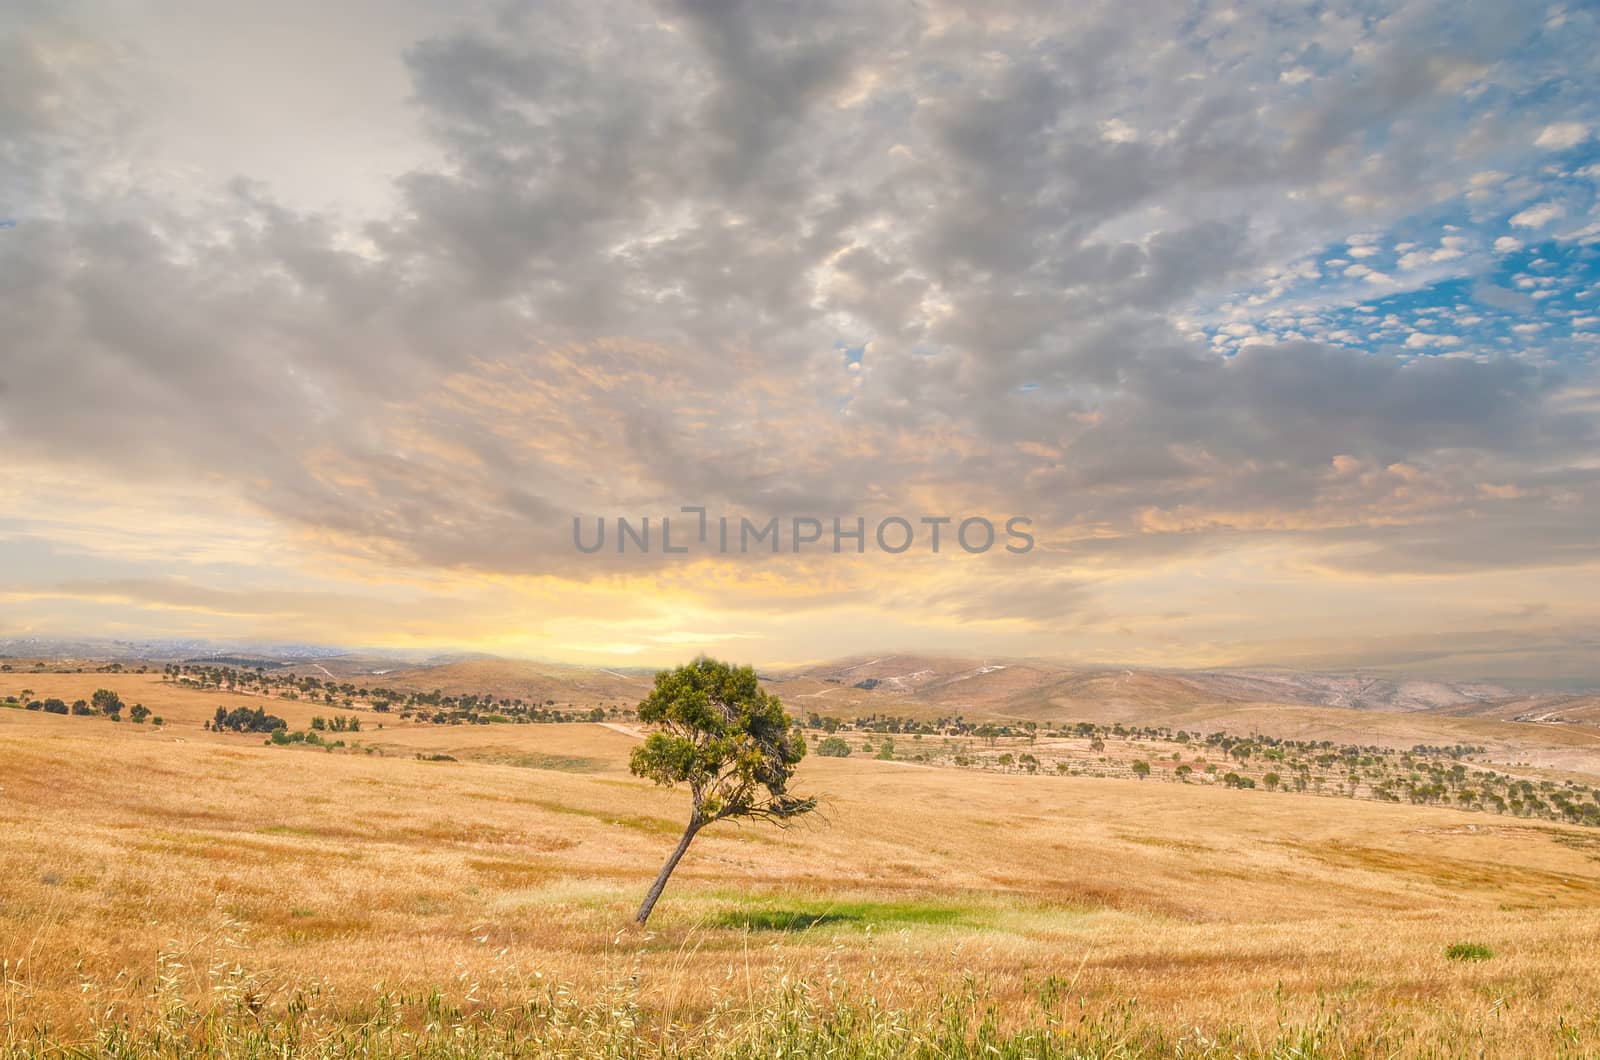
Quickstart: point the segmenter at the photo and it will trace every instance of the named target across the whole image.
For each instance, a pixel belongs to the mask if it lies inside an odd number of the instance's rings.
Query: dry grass
[[[1600,857],[1589,831],[1448,810],[1108,779],[1015,776],[809,758],[800,771],[806,788],[827,793],[825,818],[784,833],[719,826],[698,839],[645,933],[627,919],[686,815],[686,801],[626,775],[627,736],[599,725],[422,727],[392,722],[357,736],[385,749],[384,756],[263,747],[259,738],[200,731],[218,703],[262,701],[162,686],[157,678],[28,674],[26,687],[71,699],[105,685],[166,715],[166,730],[0,709],[0,933],[6,1049],[25,1052],[45,1040],[136,1052],[194,1041],[246,1053],[313,1041],[327,1050],[496,1052],[510,1028],[526,1052],[744,1054],[833,1050],[833,1055],[965,1055],[953,1046],[929,1053],[944,1026],[975,1049],[991,1004],[996,1042],[1014,1055],[1480,1055],[1596,1055],[1600,990],[1592,971],[1600,942]],[[1450,961],[1445,948],[1462,941],[1489,947],[1491,960]],[[268,708],[298,723],[327,709],[281,701]],[[454,753],[462,762],[418,762],[420,751]]]

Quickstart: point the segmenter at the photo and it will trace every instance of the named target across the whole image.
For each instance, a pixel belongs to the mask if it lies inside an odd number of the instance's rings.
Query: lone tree
[[[766,819],[780,824],[816,808],[817,800],[787,794],[787,784],[806,751],[804,737],[783,709],[780,699],[761,690],[754,670],[701,657],[688,664],[656,675],[654,691],[637,707],[640,720],[658,727],[631,755],[630,771],[664,786],[687,783],[693,801],[687,829],[642,902],[634,920],[645,924],[671,875],[697,833],[707,825],[726,818]]]

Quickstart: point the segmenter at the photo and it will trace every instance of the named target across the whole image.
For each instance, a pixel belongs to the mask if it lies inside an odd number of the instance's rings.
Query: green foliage
[[[119,715],[124,706],[117,692],[105,689],[99,689],[94,692],[91,698],[91,704],[95,712],[109,716],[115,716]]]
[[[287,723],[279,717],[266,713],[263,708],[258,707],[253,710],[241,706],[230,711],[219,705],[212,721],[212,729],[220,731],[230,731],[250,733],[270,733],[276,729],[287,729]]]
[[[137,703],[130,709],[130,717],[133,722],[137,724],[143,724],[152,712],[141,703]]]
[[[843,758],[851,755],[851,748],[847,741],[838,737],[830,736],[823,739],[818,746],[816,752],[819,756]]]
[[[1151,772],[1151,768],[1148,762],[1141,760],[1135,760],[1132,764],[1131,768],[1136,777],[1142,780],[1149,776]]]
[[[640,721],[658,728],[631,755],[630,771],[663,786],[687,783],[693,797],[693,823],[697,826],[732,817],[790,818],[814,809],[816,800],[791,796],[786,790],[794,769],[807,752],[804,738],[784,710],[780,700],[761,689],[755,671],[702,657],[678,669],[657,674],[653,691],[637,708]]]

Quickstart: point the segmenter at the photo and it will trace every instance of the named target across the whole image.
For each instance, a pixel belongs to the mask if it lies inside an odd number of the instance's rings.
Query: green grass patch
[[[582,773],[598,772],[604,768],[606,764],[599,760],[579,756],[555,755],[533,752],[521,754],[506,759],[505,763],[516,767]]]
[[[918,902],[845,901],[835,902],[785,903],[759,907],[730,909],[720,914],[711,922],[720,927],[767,932],[797,932],[826,927],[880,927],[893,928],[914,925],[939,926],[969,926],[973,919],[970,910],[952,906]]]
[[[533,805],[555,813],[583,817],[628,828],[649,834],[679,836],[684,832],[685,822],[669,820],[664,818],[631,814],[619,814],[567,805],[551,800],[532,800]]]
[[[601,772],[608,765],[603,760],[573,755],[551,754],[539,752],[509,752],[503,749],[487,748],[469,748],[456,750],[456,754],[474,763],[585,774]]]
[[[1492,949],[1479,943],[1458,942],[1446,947],[1445,954],[1448,959],[1456,961],[1481,961],[1490,959],[1493,955]]]

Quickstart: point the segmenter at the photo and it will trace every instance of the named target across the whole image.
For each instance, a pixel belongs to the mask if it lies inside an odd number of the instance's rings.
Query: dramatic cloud
[[[947,642],[945,626],[993,620],[986,650],[1148,654],[1139,622],[1208,606],[1189,576],[1206,569],[1246,591],[1288,566],[1313,582],[1386,577],[1383,594],[1417,593],[1413,579],[1563,567],[1572,593],[1594,585],[1596,260],[1594,13],[1568,10],[1559,29],[1515,5],[1360,4],[1288,10],[1276,4],[791,4],[683,2],[469,6],[447,17],[421,3],[368,9],[382,32],[352,33],[359,12],[290,7],[248,56],[207,5],[156,24],[109,5],[20,6],[0,23],[0,442],[9,454],[0,558],[51,625],[51,599],[102,599],[206,616],[208,632],[282,631],[286,592],[315,593],[374,641],[399,603],[375,587],[409,582],[408,609],[470,591],[499,617],[522,595],[544,620],[594,610],[628,586],[659,601],[652,619],[734,634],[741,611],[850,609],[850,629]],[[571,546],[572,517],[676,515],[683,504],[738,516],[1031,515],[1039,547],[1031,554],[952,563],[890,557],[583,555]],[[42,482],[60,475],[192,511],[197,491],[280,543],[217,568],[142,559],[136,569],[88,569],[117,550],[98,506],[43,502]],[[799,621],[762,626],[758,651],[801,658],[833,647]],[[30,579],[24,558],[43,541],[81,557],[84,585]],[[443,606],[435,633],[407,621],[416,640],[483,643]],[[1262,613],[1207,635],[1244,642],[1277,623]],[[526,652],[573,644],[547,625],[522,625]]]

